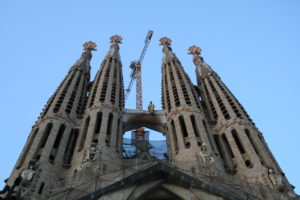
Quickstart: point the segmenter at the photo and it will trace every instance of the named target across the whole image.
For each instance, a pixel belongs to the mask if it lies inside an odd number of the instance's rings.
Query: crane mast
[[[145,54],[147,50],[153,34],[153,30],[149,30],[144,42],[145,44],[141,54],[138,60],[139,61],[135,61],[131,62],[130,67],[132,70],[130,77],[131,78],[128,88],[127,86],[125,97],[125,101],[126,101],[129,95],[134,82],[136,79],[136,109],[139,110],[143,110],[143,105],[142,100],[143,102],[142,93],[142,87],[141,68],[141,64],[144,58]]]
[[[131,79],[128,87],[126,90],[125,97],[125,101],[126,101],[128,97],[134,82],[136,79],[136,109],[139,110],[143,110],[143,103],[142,88],[141,65],[150,42],[153,34],[153,30],[149,30],[144,42],[144,47],[138,61],[135,61],[131,62],[130,67],[132,70],[130,76]],[[132,131],[132,135],[131,135],[133,143],[135,143],[140,140],[143,140],[148,139],[149,135],[149,131],[144,131],[146,130],[142,127]]]

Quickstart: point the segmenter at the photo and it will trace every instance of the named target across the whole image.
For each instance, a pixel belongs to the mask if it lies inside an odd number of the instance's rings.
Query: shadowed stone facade
[[[193,60],[196,66],[197,86],[193,84],[176,55],[171,51],[171,39],[164,37],[159,40],[163,47],[162,72],[162,110],[147,111],[125,109],[122,67],[119,51],[122,38],[116,35],[110,38],[111,46],[100,67],[94,80],[90,82],[90,61],[92,57],[91,51],[95,50],[96,44],[92,42],[85,43],[83,53],[79,60],[72,66],[67,75],[47,103],[38,120],[33,127],[23,150],[8,180],[5,189],[1,191],[1,199],[12,199],[37,200],[42,199],[57,200],[61,199],[76,200],[105,200],[109,199],[144,200],[166,199],[185,200],[242,200],[257,199],[280,200],[299,199],[264,141],[263,137],[239,102],[208,64],[206,64],[200,55],[201,49],[195,46],[189,47],[189,53],[193,55]],[[142,151],[136,157],[124,158],[122,146],[124,132],[141,127],[146,127],[160,132],[166,135],[168,147],[167,160],[159,160]]]

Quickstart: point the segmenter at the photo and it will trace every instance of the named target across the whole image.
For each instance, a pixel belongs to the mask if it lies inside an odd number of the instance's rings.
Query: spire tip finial
[[[194,45],[188,48],[188,54],[196,55],[200,55],[202,50],[200,47]]]
[[[85,51],[86,50],[87,52],[87,50],[92,51],[96,51],[96,49],[95,49],[97,46],[95,42],[89,41],[87,43],[86,41],[83,45]]]
[[[163,37],[159,40],[160,44],[161,45],[169,47],[171,44],[172,40],[170,38],[166,37]]]
[[[122,42],[122,37],[118,35],[115,35],[110,37],[110,42],[113,43],[117,44],[118,43],[122,43],[121,40]]]
[[[193,56],[193,60],[196,65],[199,64],[203,63],[203,59],[200,55],[202,50],[200,47],[194,45],[188,48],[188,54],[194,55]]]

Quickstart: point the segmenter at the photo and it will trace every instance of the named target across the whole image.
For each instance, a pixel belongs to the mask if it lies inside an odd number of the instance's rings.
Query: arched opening
[[[126,159],[149,159],[168,160],[168,147],[166,137],[163,133],[159,132],[149,129],[142,128],[138,128],[125,132],[123,136],[123,142],[122,146],[123,150],[123,158]]]
[[[150,190],[138,198],[138,200],[182,200],[182,198],[181,198],[171,191],[168,190],[163,187],[158,187],[160,188],[157,188]]]

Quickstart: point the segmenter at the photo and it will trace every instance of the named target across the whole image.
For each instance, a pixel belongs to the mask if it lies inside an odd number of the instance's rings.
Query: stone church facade
[[[85,49],[79,60],[72,66],[64,79],[50,98],[34,126],[18,160],[0,195],[2,199],[13,199],[36,200],[44,199],[55,200],[63,199],[74,200],[105,200],[109,199],[140,200],[170,199],[181,200],[254,200],[258,199],[279,200],[299,199],[268,147],[261,132],[257,128],[243,107],[222,81],[218,74],[200,57],[201,49],[195,46],[188,48],[196,67],[197,85],[193,84],[181,63],[171,49],[171,40],[165,36],[159,40],[163,48],[162,70],[162,110],[147,111],[126,109],[124,105],[124,92],[122,66],[119,50],[122,37],[115,35],[110,38],[111,45],[93,81],[90,80],[90,61],[97,44],[90,42],[84,44]],[[124,132],[142,127],[146,127],[161,132],[166,136],[168,149],[167,159],[162,161],[150,156],[137,156],[124,159],[122,145]]]

